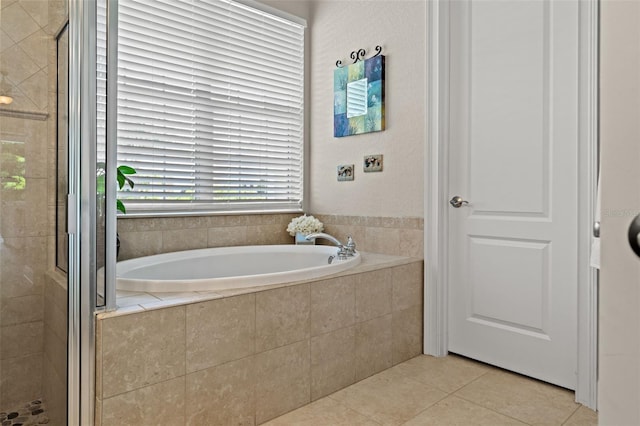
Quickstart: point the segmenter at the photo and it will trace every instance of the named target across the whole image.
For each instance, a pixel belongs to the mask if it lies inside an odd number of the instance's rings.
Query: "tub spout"
[[[328,234],[320,232],[316,232],[318,233],[313,233],[306,236],[306,240],[310,240],[314,238],[320,238],[325,239],[329,241],[333,244],[338,247],[343,247],[343,245],[339,240],[332,236]]]
[[[308,240],[315,238],[320,238],[325,239],[329,241],[333,244],[338,247],[337,256],[338,260],[344,260],[355,255],[355,244],[350,236],[348,238],[348,243],[346,246],[337,239],[329,234],[319,232],[307,235],[306,238]]]

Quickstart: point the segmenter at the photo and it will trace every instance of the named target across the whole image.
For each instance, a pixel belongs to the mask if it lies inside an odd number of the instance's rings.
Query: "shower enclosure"
[[[94,402],[94,313],[116,300],[104,288],[104,279],[111,279],[109,264],[115,265],[115,173],[107,148],[110,106],[107,100],[108,42],[106,35],[109,13],[106,0],[46,0],[28,1],[0,0],[0,422],[61,425],[93,424]]]

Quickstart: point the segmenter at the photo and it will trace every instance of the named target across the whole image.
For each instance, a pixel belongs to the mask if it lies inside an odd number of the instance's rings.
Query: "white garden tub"
[[[337,260],[337,248],[332,246],[298,245],[268,245],[266,246],[247,246],[212,248],[169,253],[144,257],[118,262],[116,267],[117,289],[133,291],[152,292],[213,291],[229,289],[252,287],[291,282],[321,277],[343,271],[359,264],[361,260],[359,252],[346,260]]]

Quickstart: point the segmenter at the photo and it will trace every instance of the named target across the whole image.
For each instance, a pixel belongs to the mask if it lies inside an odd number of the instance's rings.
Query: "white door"
[[[457,195],[469,203],[449,208],[449,351],[572,389],[576,388],[577,331],[578,124],[578,1],[533,0],[515,1],[489,0],[451,1],[450,42],[450,150],[449,173],[450,197]]]

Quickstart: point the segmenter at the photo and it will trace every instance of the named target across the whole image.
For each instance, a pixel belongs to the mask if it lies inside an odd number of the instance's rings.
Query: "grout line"
[[[576,408],[561,424],[561,425],[565,425],[576,413],[580,408],[583,405],[579,404]]]
[[[347,389],[355,385],[356,384],[352,384],[352,385],[337,391],[324,397],[324,398],[328,398],[340,405],[363,416],[377,424],[380,424],[377,420],[373,419],[369,414],[365,413],[364,413],[353,407],[342,402],[342,401],[338,400],[332,396],[334,395],[340,391],[343,390]],[[372,377],[374,376],[369,376]]]

